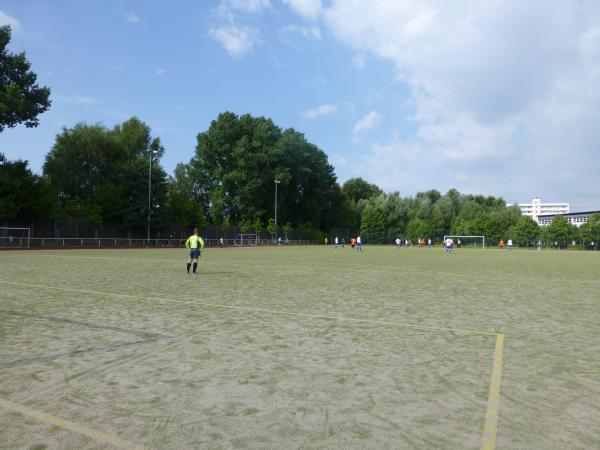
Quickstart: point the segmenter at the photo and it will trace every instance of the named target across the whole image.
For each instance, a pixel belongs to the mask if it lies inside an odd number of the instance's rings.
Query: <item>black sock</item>
[[[189,273],[191,265],[191,263],[187,263],[187,272]]]
[[[194,262],[193,265],[193,273],[196,273],[197,266],[197,262]]]

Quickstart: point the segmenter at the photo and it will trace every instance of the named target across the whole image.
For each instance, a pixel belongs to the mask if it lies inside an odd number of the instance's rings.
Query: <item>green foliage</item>
[[[374,243],[380,243],[384,242],[387,220],[384,210],[376,205],[370,205],[365,208],[363,213],[361,227],[361,233],[365,242]]]
[[[420,219],[415,217],[416,218],[411,219],[407,226],[405,236],[410,239],[414,241],[420,238],[427,238],[433,236],[435,231],[433,222],[429,220]]]
[[[158,161],[164,150],[159,140],[151,138],[149,127],[137,118],[133,118],[109,131],[102,125],[89,125],[81,123],[70,129],[64,128],[56,138],[55,144],[46,157],[44,168],[44,174],[51,188],[60,201],[61,216],[85,218],[94,224],[109,223],[120,225],[128,229],[144,226],[147,222],[148,206],[148,173],[149,169],[148,148],[158,152],[153,156],[152,171],[152,222],[154,227],[164,227],[168,221],[167,201],[171,199],[180,217],[184,214],[177,202],[177,194],[168,198],[167,176]]]
[[[346,181],[341,188],[344,195],[347,199],[355,203],[362,199],[365,200],[375,197],[383,193],[383,191],[377,186],[368,182],[361,178],[353,178]]]
[[[189,228],[197,227],[201,229],[206,227],[207,221],[201,204],[198,200],[195,195],[193,182],[190,175],[188,166],[180,163],[175,167],[174,176],[169,178],[168,185],[168,208],[170,220],[184,227]]]
[[[283,226],[283,230],[286,237],[287,237],[292,233],[293,229],[292,224],[288,222]]]
[[[275,223],[275,219],[273,218],[269,218],[268,221],[267,230],[269,234],[273,236],[277,233],[277,229]]]
[[[561,215],[555,216],[550,225],[546,228],[547,238],[553,242],[557,242],[559,247],[566,247],[568,243],[573,237],[573,231],[572,227],[565,218]]]
[[[282,131],[268,118],[245,115],[239,116],[227,111],[213,121],[207,131],[198,135],[196,153],[190,162],[190,170],[197,185],[202,187],[200,194],[204,195],[210,204],[209,213],[212,221],[219,222],[226,217],[234,224],[248,223],[258,217],[264,224],[271,215],[274,207],[275,179],[282,181],[278,187],[278,217],[293,224],[308,223],[318,224],[318,227],[326,227],[330,221],[335,219],[343,200],[333,170],[324,152],[306,140],[302,134],[292,129]]]
[[[18,160],[16,161],[8,161],[4,155],[0,152],[0,223],[15,219],[30,219],[42,217],[47,214],[52,208],[52,202],[49,189],[45,180],[36,175],[34,175],[28,167],[27,161]]]
[[[600,213],[595,213],[589,218],[587,222],[580,227],[580,232],[582,240],[583,239],[588,243],[594,242],[594,246],[597,247],[599,246],[600,236]]]
[[[11,30],[9,26],[1,26],[0,31],[0,133],[6,128],[11,128],[23,122],[26,127],[35,127],[39,124],[38,116],[50,108],[51,102],[49,98],[51,90],[47,87],[40,87],[36,84],[37,76],[30,68],[31,64],[26,58],[25,53],[14,54],[7,51],[7,47],[11,38]]]
[[[239,227],[242,234],[246,234],[253,229],[253,221],[248,219],[244,219],[239,223]]]
[[[301,238],[311,240],[320,241],[324,238],[324,233],[310,223],[302,223],[298,225],[297,230],[298,233]]]
[[[531,217],[525,216],[521,216],[518,220],[516,224],[511,227],[508,232],[508,237],[513,239],[516,245],[524,245],[527,243],[534,243],[540,238],[540,227]]]
[[[254,220],[253,224],[253,228],[256,234],[260,234],[262,232],[263,228],[263,224],[260,218],[260,217],[257,216]]]
[[[400,197],[399,193],[381,194],[366,200],[362,199],[357,202],[355,208],[357,212],[361,212],[361,231],[365,237],[370,237],[370,241],[391,242],[398,237],[416,240],[420,238],[438,240],[446,234],[475,235],[483,235],[492,241],[506,238],[507,231],[521,219],[521,212],[517,206],[507,206],[501,198],[468,195],[464,196],[453,188],[444,195],[435,190],[419,193],[414,197]]]

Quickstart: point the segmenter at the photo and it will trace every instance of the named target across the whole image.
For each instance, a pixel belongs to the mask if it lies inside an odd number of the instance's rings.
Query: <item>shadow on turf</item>
[[[0,363],[0,369],[21,366],[34,363],[51,361],[61,358],[78,356],[84,354],[94,352],[111,352],[120,349],[137,345],[173,338],[173,336],[166,335],[158,333],[151,333],[143,331],[112,326],[96,324],[57,317],[37,315],[8,310],[0,310],[0,314],[32,318],[81,326],[94,329],[107,330],[140,337],[145,338],[140,340],[130,341],[103,347],[91,347],[86,349],[57,353],[39,357],[17,360],[4,363]]]

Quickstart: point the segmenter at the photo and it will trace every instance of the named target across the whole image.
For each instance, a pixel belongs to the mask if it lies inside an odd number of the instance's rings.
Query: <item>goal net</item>
[[[0,248],[30,248],[30,228],[0,227]]]
[[[447,238],[451,238],[453,240],[455,248],[462,248],[466,247],[471,248],[481,248],[483,251],[485,248],[485,236],[478,236],[456,235],[444,235],[444,242]]]
[[[246,245],[257,245],[258,235],[256,234],[238,234],[237,238],[235,240],[235,245],[241,246]]]

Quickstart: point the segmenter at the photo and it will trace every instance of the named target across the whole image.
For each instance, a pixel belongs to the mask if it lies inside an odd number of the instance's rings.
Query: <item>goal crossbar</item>
[[[30,248],[30,239],[31,229],[26,227],[0,227],[0,248],[11,248],[15,247],[22,248]]]
[[[234,242],[235,245],[257,245],[258,239],[258,235],[256,234],[239,234]]]
[[[473,238],[482,240],[482,250],[485,250],[485,236],[479,235],[444,235],[444,242],[447,238],[456,239],[473,239]]]

